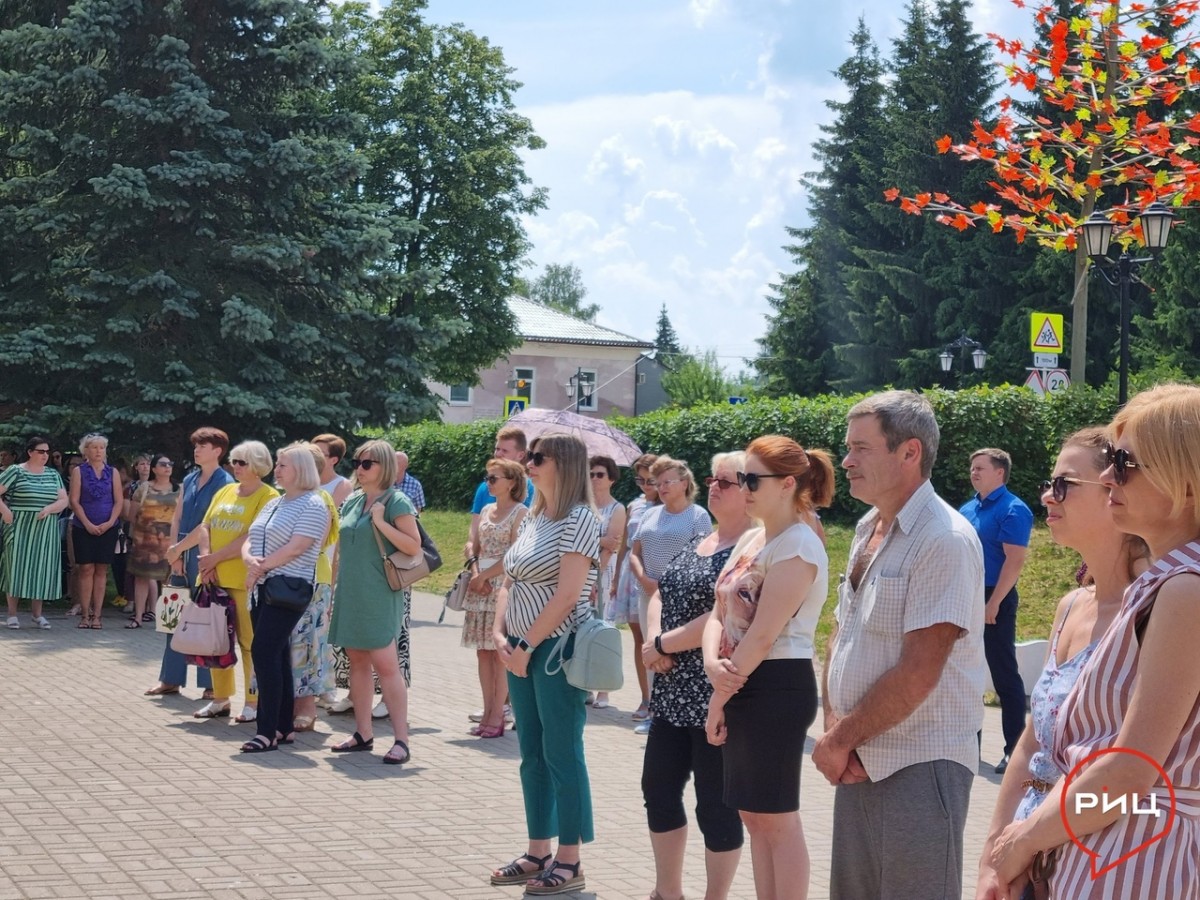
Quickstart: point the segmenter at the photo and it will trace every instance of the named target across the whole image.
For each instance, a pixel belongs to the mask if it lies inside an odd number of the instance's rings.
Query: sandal
[[[141,622],[134,619],[130,619],[124,627],[127,629],[138,629],[142,627]]]
[[[268,741],[264,735],[257,735],[252,739],[243,744],[240,748],[240,752],[245,753],[259,753],[278,750],[277,744]]]
[[[145,696],[159,696],[171,694],[178,694],[180,691],[180,687],[175,685],[167,685],[159,684],[143,692]]]
[[[295,743],[295,731],[287,733],[289,734],[285,736],[277,732],[276,741],[277,744],[290,745]]]
[[[503,722],[498,726],[487,726],[481,725],[474,732],[476,737],[487,739],[503,737],[505,729]]]
[[[492,872],[490,881],[492,885],[506,885],[523,883],[545,871],[553,856],[549,855],[539,858],[527,853],[504,866]],[[521,864],[527,861],[537,865],[536,869],[524,869]]]
[[[548,895],[564,893],[580,890],[585,887],[585,880],[581,868],[581,862],[571,864],[554,860],[539,874],[528,882],[525,889],[526,895]],[[556,873],[560,870],[565,870],[571,872],[571,877],[567,878]]]
[[[151,612],[147,611],[141,615],[141,621],[145,623],[155,623],[155,614]]]
[[[383,756],[382,760],[384,764],[401,765],[411,760],[411,753],[406,743],[396,739],[391,749]],[[402,757],[397,754],[397,747],[404,752]]]
[[[310,732],[315,730],[315,725],[316,717],[300,715],[295,717],[293,723],[293,732]]]
[[[90,618],[81,616],[79,621],[76,627],[78,629],[91,629]]]
[[[255,722],[257,718],[257,711],[256,707],[246,706],[234,720],[236,723],[241,724]]]
[[[229,700],[222,703],[215,701],[211,701],[200,709],[193,713],[193,717],[199,719],[208,719],[229,717],[231,712]]]
[[[371,751],[373,748],[374,738],[365,739],[356,731],[352,737],[332,747],[331,751],[336,753],[347,752]]]
[[[98,630],[102,630],[103,628],[102,620],[101,616],[96,616],[92,618],[91,629]]]

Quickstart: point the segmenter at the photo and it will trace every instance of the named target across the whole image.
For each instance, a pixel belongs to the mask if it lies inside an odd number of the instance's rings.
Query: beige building
[[[494,418],[506,415],[505,397],[523,397],[527,406],[554,409],[578,409],[580,413],[602,418],[614,414],[630,416],[649,410],[639,403],[639,394],[662,393],[658,385],[645,385],[646,377],[638,365],[653,348],[653,344],[573,317],[519,296],[508,300],[524,344],[480,374],[478,386],[430,383],[430,389],[443,400],[442,421],[463,424],[480,418]]]

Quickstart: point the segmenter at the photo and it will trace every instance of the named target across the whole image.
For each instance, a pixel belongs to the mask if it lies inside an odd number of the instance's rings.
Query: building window
[[[531,368],[514,368],[514,379],[510,384],[510,395],[525,398],[529,407],[533,407],[533,393],[535,370]]]
[[[469,405],[471,402],[471,393],[472,389],[470,385],[466,383],[461,383],[449,386],[449,403],[453,405]]]
[[[597,381],[597,373],[593,370],[583,370],[578,373],[578,384],[576,384],[577,400],[577,409],[581,411],[598,411],[598,398],[596,389]]]

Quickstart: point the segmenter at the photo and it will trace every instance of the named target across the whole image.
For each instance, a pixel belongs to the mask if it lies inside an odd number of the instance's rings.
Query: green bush
[[[1117,408],[1113,390],[1075,387],[1044,400],[1022,387],[975,387],[958,391],[932,389],[925,393],[936,410],[941,430],[941,444],[932,479],[940,494],[954,506],[970,497],[969,453],[982,447],[1001,447],[1015,458],[1010,488],[1032,506],[1038,501],[1037,483],[1049,476],[1061,438],[1078,428],[1109,421]],[[843,453],[847,411],[864,396],[824,395],[810,398],[755,399],[743,405],[707,404],[684,410],[661,410],[634,418],[615,417],[609,422],[627,432],[640,447],[685,460],[700,479],[707,473],[713,453],[741,448],[759,435],[777,433],[793,437],[804,446],[828,449],[837,463]],[[461,510],[470,504],[501,421],[492,418],[465,425],[426,423],[388,431],[383,435],[411,456],[413,473],[422,481],[432,507]],[[844,479],[839,477],[836,498],[826,517],[830,521],[853,522],[866,507],[849,496]],[[631,473],[625,471],[614,493],[625,501],[636,495]]]

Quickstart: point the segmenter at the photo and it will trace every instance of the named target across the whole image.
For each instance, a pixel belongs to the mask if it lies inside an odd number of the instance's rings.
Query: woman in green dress
[[[389,442],[373,439],[357,450],[351,463],[355,490],[342,506],[339,533],[339,564],[329,642],[346,650],[350,665],[349,683],[357,729],[352,737],[332,747],[334,752],[370,751],[373,747],[371,704],[374,668],[392,723],[396,740],[382,761],[399,765],[409,760],[407,713],[407,690],[397,659],[396,638],[400,630],[406,597],[404,591],[393,591],[387,582],[376,534],[380,537],[385,552],[421,553],[421,545],[413,505],[402,492],[392,488],[396,479],[395,452]]]
[[[68,498],[59,473],[48,465],[49,443],[44,437],[34,437],[26,443],[26,462],[6,467],[0,474],[0,518],[4,523],[4,547],[0,572],[0,589],[7,595],[8,613],[7,627],[13,629],[21,627],[16,613],[21,598],[31,600],[34,626],[49,630],[50,624],[43,615],[43,601],[57,599],[62,593],[59,519],[57,514],[68,506]]]

